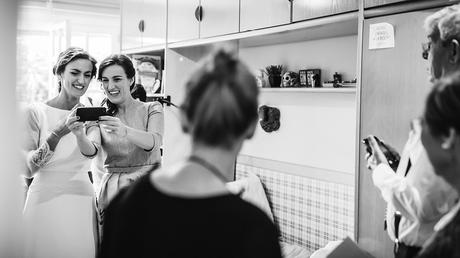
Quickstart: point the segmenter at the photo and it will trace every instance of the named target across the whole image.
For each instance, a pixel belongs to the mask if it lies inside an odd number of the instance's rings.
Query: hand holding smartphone
[[[395,149],[387,145],[381,140],[377,137],[376,136],[372,136],[370,137],[374,137],[378,145],[385,157],[388,162],[389,166],[395,171],[396,171],[399,164],[400,159],[400,155],[395,151]],[[365,137],[362,141],[362,142],[366,147],[366,151],[370,154],[368,155],[373,155],[373,151],[372,147],[370,143],[370,139]]]
[[[108,114],[105,107],[81,107],[76,109],[76,116],[80,117],[77,121],[85,122],[88,121],[98,121],[100,116],[104,116]]]

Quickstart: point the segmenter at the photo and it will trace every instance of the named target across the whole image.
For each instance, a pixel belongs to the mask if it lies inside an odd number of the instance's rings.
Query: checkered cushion
[[[354,189],[352,186],[323,181],[319,180],[246,165],[244,164],[237,164],[236,169],[236,179],[245,178],[250,172],[258,175],[263,185],[274,216],[275,223],[279,228],[281,235],[281,241],[291,244],[302,246],[312,252],[324,246],[330,241],[342,239],[349,235],[352,239],[354,235]]]

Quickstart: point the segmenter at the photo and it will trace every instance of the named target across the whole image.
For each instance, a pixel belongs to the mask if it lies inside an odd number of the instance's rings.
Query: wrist
[[[126,138],[128,135],[128,127],[125,126],[124,129],[124,135],[122,137]]]
[[[54,131],[52,131],[51,134],[51,136],[57,138],[55,139],[59,139],[63,137],[62,136],[56,132]]]

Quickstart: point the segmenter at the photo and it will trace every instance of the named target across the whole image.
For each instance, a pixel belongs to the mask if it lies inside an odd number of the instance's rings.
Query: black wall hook
[[[160,102],[162,104],[166,104],[168,106],[173,106],[177,108],[179,108],[178,106],[171,102],[171,96],[169,95],[166,96],[164,97],[165,96],[153,97],[153,100]]]

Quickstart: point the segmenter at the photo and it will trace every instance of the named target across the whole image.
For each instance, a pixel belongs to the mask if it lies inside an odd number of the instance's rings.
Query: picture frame
[[[132,58],[133,64],[136,71],[136,84],[143,86],[146,92],[146,97],[165,97],[165,91],[164,86],[162,80],[162,67],[161,56],[149,55],[133,55]]]
[[[307,87],[307,70],[299,70],[299,77],[300,87]]]
[[[311,87],[315,88],[322,87],[321,78],[321,69],[307,69],[306,72],[307,83],[307,87]]]

